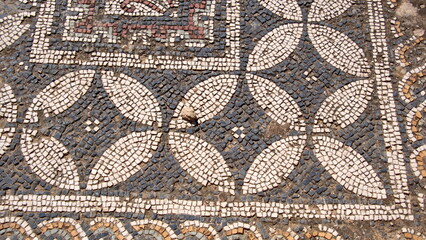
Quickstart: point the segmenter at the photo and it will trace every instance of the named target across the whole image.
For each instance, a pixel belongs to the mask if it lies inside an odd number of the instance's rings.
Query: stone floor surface
[[[425,199],[426,195],[426,2],[422,0],[78,0],[1,0],[0,9],[0,239],[65,239],[217,240],[376,239],[426,239]]]

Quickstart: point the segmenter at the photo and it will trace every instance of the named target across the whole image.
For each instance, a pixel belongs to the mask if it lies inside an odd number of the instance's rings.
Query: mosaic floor
[[[426,240],[426,50],[425,32],[422,26],[413,27],[413,14],[426,21],[417,11],[424,11],[426,2],[380,0],[1,0],[0,12],[0,239],[95,239],[188,240],[405,239]]]

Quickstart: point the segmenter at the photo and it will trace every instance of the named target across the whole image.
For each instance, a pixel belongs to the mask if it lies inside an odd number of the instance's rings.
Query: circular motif
[[[1,229],[0,232],[0,240],[22,240],[26,239],[25,231],[22,231],[22,229],[18,227],[20,226],[15,226],[15,224],[10,224],[10,226],[6,228]]]
[[[261,235],[258,231],[255,226],[244,223],[238,222],[232,224],[231,225],[225,226],[224,230],[228,240],[262,240],[262,236]]]
[[[249,237],[249,235],[241,234],[234,234],[230,236],[228,236],[228,240],[248,240],[257,239],[255,238],[251,238],[254,237],[250,235]]]
[[[402,92],[404,97],[411,102],[412,101],[416,100],[415,99],[412,94],[416,89],[423,89],[424,87],[424,81],[419,82],[418,80],[426,76],[426,69],[425,69],[420,72],[410,73],[407,74],[408,78],[402,88]],[[403,82],[404,80],[407,77],[404,77]]]
[[[137,236],[134,236],[135,239],[140,240],[158,240],[173,239],[177,239],[177,237],[173,231],[166,223],[156,220],[139,220],[141,221],[136,221],[131,223],[131,224],[138,234]]]
[[[212,226],[207,223],[205,223],[198,221],[185,221],[181,226],[181,232],[180,239],[191,240],[219,240],[219,238],[217,232]]]
[[[129,235],[128,231],[124,228],[123,224],[118,220],[114,218],[106,217],[99,217],[94,220],[89,224],[91,225],[90,229],[93,233],[91,237],[91,239],[115,240],[128,239]]]
[[[402,63],[406,65],[404,66],[410,66],[412,63],[409,62],[406,57],[408,50],[413,51],[413,48],[417,46],[425,40],[423,37],[419,37],[421,38],[413,39],[412,38],[412,42],[408,45],[403,46],[399,51],[399,58]],[[421,52],[421,51],[422,50],[418,51]]]
[[[0,240],[30,240],[35,238],[35,236],[28,224],[28,223],[21,219],[22,218],[11,217],[7,217],[5,218],[0,218]]]
[[[42,239],[51,240],[73,240],[73,237],[69,231],[63,229],[59,229],[55,228],[56,229],[50,229],[45,231],[41,236]]]
[[[425,167],[426,163],[426,150],[422,150],[424,151],[420,151],[416,156],[417,168],[420,173],[422,177],[426,177],[426,171]]]
[[[316,231],[312,233],[308,233],[305,235],[308,239],[317,240],[336,240],[332,235],[331,233],[323,232],[316,232]]]
[[[55,218],[48,221],[45,221],[39,224],[38,226],[41,232],[41,239],[54,240],[82,240],[87,239],[85,233],[82,229],[80,225],[73,219],[69,218],[64,218],[58,217],[60,218]]]
[[[298,240],[299,238],[299,236],[289,228],[285,231],[277,229],[271,229],[271,240]]]
[[[411,109],[408,113],[406,118],[407,128],[407,133],[409,138],[412,144],[413,143],[423,139],[426,134],[426,121],[424,116],[426,115],[426,101],[421,102],[417,107]]]
[[[415,116],[414,117],[411,121],[411,130],[416,140],[422,140],[426,134],[426,121],[424,116],[426,113],[426,108],[422,109],[422,110],[415,112]]]
[[[188,240],[214,240],[214,236],[211,231],[210,232],[207,228],[190,226],[183,229],[182,228],[183,239]]]
[[[202,233],[198,232],[188,232],[184,234],[184,238],[182,239],[189,240],[209,240],[209,238]]]
[[[421,180],[423,181],[424,178],[426,178],[426,145],[423,145],[413,151],[410,157],[410,164],[414,174],[416,176]],[[425,187],[425,185],[422,186]]]
[[[93,232],[92,239],[97,239],[110,240],[114,240],[121,239],[117,237],[115,233],[111,228],[107,227],[99,227]]]
[[[150,229],[148,230],[142,230],[137,232],[138,234],[139,235],[135,236],[135,239],[140,240],[163,240],[165,239],[163,235],[159,232],[155,230]]]
[[[305,232],[305,236],[307,239],[318,240],[341,240],[342,238],[338,233],[337,231],[331,228],[322,225],[318,225],[318,230],[310,231],[308,232],[305,228],[306,234]]]

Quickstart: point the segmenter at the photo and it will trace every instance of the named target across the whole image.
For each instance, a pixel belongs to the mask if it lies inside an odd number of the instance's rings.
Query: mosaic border
[[[410,203],[408,199],[409,192],[407,182],[407,172],[402,150],[402,142],[395,109],[395,101],[393,95],[393,88],[390,73],[389,55],[387,51],[386,29],[381,0],[367,0],[373,48],[373,60],[377,87],[383,126],[383,136],[387,150],[387,156],[389,164],[389,172],[394,199],[394,203],[390,205],[350,204],[324,204],[314,205],[252,202],[211,202],[180,200],[131,198],[78,196],[22,195],[9,195],[0,198],[0,211],[51,212],[89,212],[93,211],[112,212],[122,212],[143,213],[147,211],[151,211],[160,215],[176,214],[200,216],[241,217],[273,217],[334,218],[356,220],[387,220],[402,219],[413,220]],[[34,53],[44,57],[57,54],[45,49],[44,41],[37,43],[32,53],[32,61],[40,63],[50,63],[41,58],[34,59]],[[42,22],[48,8],[47,4],[43,4],[38,23]],[[57,58],[56,64],[77,64],[65,59]],[[197,69],[218,69],[205,66],[206,62],[201,62],[199,66],[191,66]],[[41,31],[37,30],[35,34],[42,38],[50,29],[46,29]],[[106,62],[88,62],[80,64],[87,65],[102,65]],[[138,66],[141,67],[167,67],[167,65],[158,63],[160,65]],[[238,68],[236,66],[227,66],[220,69],[233,70]],[[63,51],[59,51],[63,57]]]

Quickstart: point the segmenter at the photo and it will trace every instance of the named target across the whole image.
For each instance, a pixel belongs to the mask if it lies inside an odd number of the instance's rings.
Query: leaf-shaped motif
[[[25,32],[29,29],[30,25],[31,24],[23,24],[22,22],[25,16],[30,16],[31,13],[24,12],[26,13],[22,13],[13,15],[0,19],[0,51],[4,49],[12,44]]]
[[[332,125],[333,123],[338,125],[343,128],[351,124],[356,121],[359,117],[366,109],[371,98],[371,95],[373,91],[373,82],[370,80],[360,80],[355,82],[350,83],[339,89],[330,96],[325,99],[320,108],[315,116],[316,120],[320,120],[328,127]]]
[[[247,69],[249,71],[256,71],[265,69],[270,68],[278,64],[283,61],[294,51],[298,44],[303,31],[303,24],[299,23],[294,23],[290,24],[286,24],[278,27],[268,33],[259,40],[249,58]]]
[[[308,24],[308,30],[310,39],[318,52],[324,60],[347,73],[362,77],[367,77],[370,72],[370,67],[362,49],[347,36],[331,28],[314,24]]]
[[[172,120],[170,124],[170,128],[184,128],[191,127],[194,122],[202,123],[210,119],[222,110],[229,101],[235,92],[238,81],[238,76],[234,75],[221,75],[210,78],[206,81],[200,83],[188,91],[185,95],[183,99],[178,105],[176,109]]]
[[[90,86],[96,72],[92,70],[81,70],[79,71],[69,73],[61,77],[48,85],[42,92],[37,95],[29,109],[26,118],[26,122],[38,122],[37,111],[42,110],[47,116],[53,112],[56,116],[70,107],[86,93]]]
[[[196,136],[184,133],[171,132],[169,141],[172,152],[182,168],[198,181],[205,186],[211,184],[219,186],[219,190],[229,192],[234,195],[234,183],[227,180],[231,177],[231,172],[222,155],[211,145],[200,138],[196,137]]]
[[[271,189],[277,186],[293,171],[299,160],[305,146],[306,136],[291,136],[273,143],[259,155],[255,159],[248,172],[244,181],[243,190],[245,194],[251,194]]]
[[[52,137],[44,137],[34,142],[33,136],[37,133],[36,132],[28,129],[24,129],[24,132],[21,137],[21,147],[24,157],[34,173],[47,182],[61,188],[79,190],[79,180],[76,166],[68,151],[59,141]]]
[[[298,4],[296,0],[259,0],[259,3],[263,6],[279,16],[280,16],[287,19],[301,21],[303,20],[303,17],[301,9]]]
[[[6,119],[6,121],[10,122],[14,122],[16,121],[17,113],[17,102],[14,96],[12,88],[9,85],[5,84],[4,85],[0,90],[0,117]]]
[[[125,117],[144,124],[152,125],[155,121],[160,128],[161,122],[161,111],[157,100],[149,90],[135,79],[121,73],[119,76],[114,76],[114,72],[110,71],[102,72],[102,80],[104,87],[108,94],[110,99]]]
[[[300,118],[302,117],[302,113],[299,107],[293,98],[284,90],[279,87],[271,81],[255,75],[247,74],[246,76],[250,92],[253,96],[262,109],[264,109],[267,115],[281,125],[290,125],[289,127],[298,131],[304,131],[304,121]]]
[[[0,128],[0,158],[4,154],[8,147],[9,147],[14,135],[16,129],[13,127],[3,127],[7,122],[16,122],[17,114],[17,102],[14,96],[12,88],[9,85],[5,84],[0,90],[0,124],[2,124],[3,128]]]
[[[149,131],[147,132],[134,132],[129,135],[122,138],[105,151],[93,169],[88,179],[87,189],[91,190],[100,188],[109,187],[126,180],[131,176],[142,169],[141,163],[147,163],[152,157],[153,153],[157,148],[162,134],[154,131]]]
[[[2,157],[10,145],[13,139],[16,129],[14,128],[0,128],[0,157]]]
[[[386,198],[386,192],[380,179],[372,167],[364,158],[364,157],[348,146],[334,139],[324,136],[313,136],[314,148],[314,153],[318,160],[336,181],[342,185],[347,189],[359,195],[378,199],[382,199]]]
[[[351,7],[353,4],[353,0],[336,0],[332,1],[328,0],[321,0],[319,1],[314,1],[310,9],[308,16],[308,21],[317,21],[328,20],[333,18],[341,14]]]

